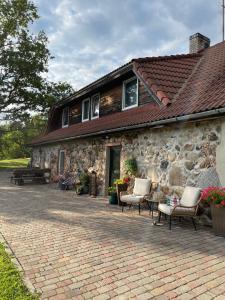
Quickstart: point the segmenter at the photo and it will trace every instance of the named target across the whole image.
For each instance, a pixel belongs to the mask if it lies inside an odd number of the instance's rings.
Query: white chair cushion
[[[134,195],[141,195],[143,196],[150,193],[151,181],[150,179],[135,178],[135,182],[133,192]]]
[[[159,203],[158,208],[158,210],[167,215],[171,215],[172,211],[173,211],[173,207],[172,206],[168,206],[168,205],[163,203]]]
[[[121,196],[121,199],[119,199],[123,202],[125,202],[129,204],[130,202],[130,204],[135,203],[140,203],[144,198],[144,197],[140,195],[136,195],[130,194],[132,195],[125,195]]]
[[[185,215],[189,216],[193,216],[195,213],[195,209],[193,208],[177,207],[174,211],[174,207],[170,206],[169,206],[166,204],[160,203],[158,207],[158,210],[167,215],[180,215],[185,216]]]
[[[180,205],[186,206],[189,207],[196,206],[200,196],[201,190],[200,188],[193,187],[187,186],[187,188],[186,186],[182,195],[182,197],[180,201]]]

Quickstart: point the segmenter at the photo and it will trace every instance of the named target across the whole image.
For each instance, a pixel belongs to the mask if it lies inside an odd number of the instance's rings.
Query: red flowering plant
[[[208,187],[203,190],[202,189],[201,196],[201,202],[209,204],[214,203],[215,207],[219,208],[224,207],[225,207],[225,188],[219,187]]]
[[[117,183],[117,185],[122,184],[126,184],[124,183],[129,184],[130,180],[130,177],[125,177],[122,179],[116,179],[114,182],[115,186]]]
[[[124,177],[123,179],[124,183],[129,184],[130,180],[130,177]]]

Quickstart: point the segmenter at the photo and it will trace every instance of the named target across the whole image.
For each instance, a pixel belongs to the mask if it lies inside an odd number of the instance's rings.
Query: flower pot
[[[225,207],[221,207],[217,208],[214,204],[211,204],[212,222],[213,227],[213,231],[215,235],[225,237]]]
[[[124,184],[117,184],[117,189],[118,187],[119,191],[126,191],[128,186],[128,184],[126,183],[122,183]]]
[[[117,195],[116,193],[112,193],[109,198],[109,204],[117,205],[118,204],[118,200]]]

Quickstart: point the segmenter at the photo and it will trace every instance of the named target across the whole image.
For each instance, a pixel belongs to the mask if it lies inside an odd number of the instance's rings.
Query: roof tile
[[[162,101],[164,105],[159,105],[155,103],[147,104],[143,106],[120,112],[87,122],[75,124],[66,128],[62,128],[49,133],[33,141],[32,145],[43,143],[47,143],[68,138],[81,137],[87,135],[99,134],[103,132],[128,128],[133,125],[143,124],[151,122],[205,111],[222,107],[225,107],[225,41],[196,54],[192,54],[153,58],[142,58],[133,60],[134,70],[143,81],[158,97]]]

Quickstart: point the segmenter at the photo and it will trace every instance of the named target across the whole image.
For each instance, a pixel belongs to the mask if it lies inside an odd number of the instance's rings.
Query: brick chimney
[[[196,53],[201,50],[204,49],[208,48],[210,45],[210,39],[207,37],[199,33],[194,33],[196,34],[191,35],[189,39],[189,53]]]

